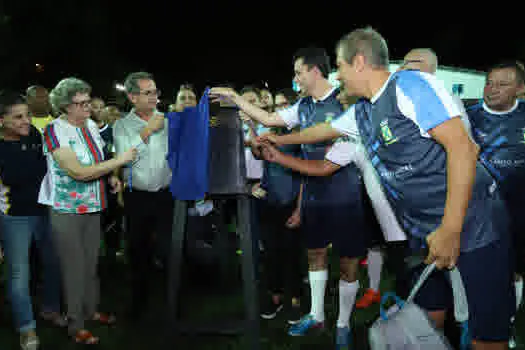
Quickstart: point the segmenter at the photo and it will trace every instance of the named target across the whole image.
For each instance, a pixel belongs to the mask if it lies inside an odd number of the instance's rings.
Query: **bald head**
[[[51,112],[51,106],[49,100],[49,94],[47,89],[42,86],[35,85],[29,87],[26,91],[26,96],[29,109],[32,115],[38,117],[44,117],[48,116]]]
[[[438,65],[438,60],[436,55],[434,51],[430,49],[426,48],[417,48],[412,50],[404,56],[404,61],[400,69],[414,69],[418,70],[432,74],[436,73]]]

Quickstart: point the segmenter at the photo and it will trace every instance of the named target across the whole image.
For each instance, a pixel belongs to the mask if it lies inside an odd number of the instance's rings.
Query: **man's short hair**
[[[4,91],[0,91],[0,117],[2,117],[8,113],[9,113],[9,110],[12,106],[22,104],[26,104],[26,100],[25,97],[18,93],[14,91],[10,90],[2,90]]]
[[[246,85],[248,86],[244,86],[240,91],[240,95],[243,95],[247,93],[252,92],[256,94],[259,99],[260,97],[260,90],[254,86],[252,85]]]
[[[343,36],[339,41],[337,45],[337,51],[341,50],[343,58],[347,63],[351,64],[355,56],[359,54],[364,56],[366,63],[375,68],[388,68],[389,64],[389,56],[387,43],[383,37],[376,31],[370,27],[357,29]]]
[[[519,86],[525,84],[525,71],[524,67],[522,63],[518,61],[504,61],[491,66],[487,72],[487,77],[493,71],[499,69],[513,69],[516,73],[516,80]]]
[[[283,88],[285,89],[278,90],[275,94],[275,96],[279,95],[283,95],[287,99],[288,103],[293,104],[297,101],[298,97],[297,93],[292,89],[290,88]]]
[[[26,97],[35,97],[38,90],[43,90],[47,92],[48,91],[44,86],[38,85],[32,85],[26,89]]]
[[[130,73],[126,78],[124,84],[125,89],[127,93],[134,94],[138,93],[140,92],[139,81],[142,80],[154,80],[153,75],[149,73],[145,72],[133,72],[135,73]]]
[[[293,64],[299,59],[303,59],[303,64],[307,65],[309,69],[316,67],[319,69],[323,77],[327,79],[331,70],[330,65],[330,60],[328,55],[325,49],[317,47],[307,47],[298,49],[293,57]]]

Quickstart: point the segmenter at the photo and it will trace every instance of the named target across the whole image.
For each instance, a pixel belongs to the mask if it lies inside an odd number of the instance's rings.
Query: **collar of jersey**
[[[326,100],[329,96],[330,97],[337,88],[338,87],[333,87],[328,93],[321,98],[322,99],[316,100],[312,95],[312,100],[314,103],[318,103],[317,102]]]
[[[392,78],[393,78],[394,74],[390,74],[388,79],[387,80],[383,85],[374,95],[370,100],[370,101],[373,105],[381,96],[385,90],[389,83]]]
[[[483,102],[483,109],[487,112],[491,114],[498,115],[503,115],[508,114],[512,112],[518,107],[519,103],[518,99],[516,99],[514,106],[510,109],[506,111],[496,111],[491,109],[487,106],[485,102]]]

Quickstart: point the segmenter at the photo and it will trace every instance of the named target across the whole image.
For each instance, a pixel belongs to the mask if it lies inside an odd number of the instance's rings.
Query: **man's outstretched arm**
[[[341,132],[331,127],[331,125],[327,123],[322,123],[309,128],[303,129],[303,130],[284,135],[274,135],[272,134],[261,136],[259,141],[268,141],[277,145],[302,144],[310,144],[335,139],[343,135]]]
[[[221,99],[225,99],[233,103],[252,119],[267,127],[281,127],[288,126],[278,113],[270,113],[254,105],[246,100],[231,88],[215,87],[210,90],[209,94],[213,101],[216,101]]]
[[[263,156],[265,160],[279,164],[284,167],[288,168],[305,175],[312,176],[330,176],[342,167],[327,160],[307,160],[298,158],[281,152],[271,145],[267,143],[263,145]]]

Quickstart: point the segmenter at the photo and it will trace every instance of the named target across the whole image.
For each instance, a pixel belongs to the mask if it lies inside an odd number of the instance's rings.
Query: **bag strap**
[[[382,296],[380,304],[380,316],[384,321],[388,320],[388,317],[387,312],[385,309],[386,302],[391,299],[394,299],[395,303],[399,309],[403,308],[405,303],[403,300],[392,292],[384,292]]]
[[[452,287],[454,302],[454,314],[457,322],[462,323],[468,320],[469,316],[468,306],[465,288],[459,271],[456,266],[452,270],[448,271],[447,275]],[[409,296],[406,301],[407,303],[412,302],[420,288],[436,268],[435,262],[425,267],[418,280],[412,289]]]
[[[455,266],[447,275],[451,284],[453,293],[454,301],[454,313],[456,321],[461,323],[466,322],[469,318],[469,314],[468,303],[465,289],[460,273],[459,269]]]

